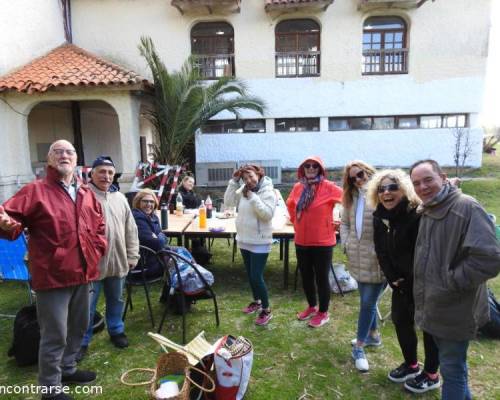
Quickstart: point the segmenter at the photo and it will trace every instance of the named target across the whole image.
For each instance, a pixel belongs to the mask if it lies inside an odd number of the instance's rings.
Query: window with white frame
[[[365,22],[363,28],[363,52],[362,71],[363,75],[403,74],[408,72],[408,64],[407,29],[405,21],[399,17],[382,17],[378,16],[368,18]]]
[[[393,116],[376,116],[330,117],[328,122],[330,131],[354,130],[407,129],[432,129],[445,128],[468,127],[468,114],[443,114],[441,115],[415,115]]]
[[[275,119],[275,132],[290,132],[319,131],[320,123],[319,118],[285,118],[281,119]]]

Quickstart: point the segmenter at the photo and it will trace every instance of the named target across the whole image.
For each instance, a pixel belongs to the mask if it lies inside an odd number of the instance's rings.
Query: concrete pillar
[[[131,95],[129,92],[111,101],[107,100],[113,105],[118,116],[120,136],[121,164],[121,171],[123,171],[122,179],[126,180],[131,178],[135,173],[135,169],[140,159],[140,120],[139,116],[140,108],[140,99]]]
[[[26,106],[26,101],[11,99],[9,95],[2,98],[7,102],[0,102],[0,119],[2,122],[0,125],[0,160],[2,160],[0,167],[0,203],[2,203],[10,197],[23,186],[34,179],[34,177],[31,167],[30,152],[28,132],[27,114],[29,113],[29,107]]]
[[[329,118],[327,117],[321,117],[320,120],[320,132],[327,132],[328,130],[328,122]]]

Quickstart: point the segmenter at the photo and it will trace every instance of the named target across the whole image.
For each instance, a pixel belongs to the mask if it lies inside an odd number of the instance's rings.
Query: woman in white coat
[[[238,206],[238,212],[236,222],[237,240],[244,262],[253,296],[253,301],[242,311],[248,314],[259,312],[255,321],[256,325],[267,325],[272,317],[267,288],[264,280],[263,273],[272,244],[272,219],[276,205],[276,197],[271,179],[264,175],[264,168],[254,165],[245,165],[234,172],[233,177],[229,182],[224,197],[224,204],[229,207]],[[240,187],[240,178],[244,184]]]

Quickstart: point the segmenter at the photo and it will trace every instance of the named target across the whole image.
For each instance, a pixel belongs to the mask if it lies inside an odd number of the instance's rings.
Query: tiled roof
[[[72,44],[65,44],[56,48],[47,54],[16,70],[0,78],[0,91],[14,90],[30,94],[38,92],[44,92],[52,88],[72,86],[90,87],[103,86],[124,86],[140,84],[150,84],[147,80],[134,72],[102,59]]]
[[[328,7],[334,0],[265,0],[265,8],[268,9],[285,8],[292,7],[311,6]]]

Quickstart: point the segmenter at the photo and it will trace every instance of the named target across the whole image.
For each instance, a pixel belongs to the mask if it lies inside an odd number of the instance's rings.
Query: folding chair
[[[125,321],[128,308],[133,309],[132,297],[133,287],[136,286],[142,286],[145,292],[147,304],[151,322],[153,327],[155,326],[154,316],[153,315],[150,297],[150,285],[163,279],[163,274],[159,276],[148,276],[148,264],[157,261],[162,265],[161,261],[157,255],[156,251],[141,245],[140,248],[140,258],[136,267],[130,271],[126,278],[125,286],[127,294],[124,312],[123,313],[123,321]]]
[[[174,288],[169,281],[168,284],[168,296],[164,312],[157,332],[160,333],[170,305],[175,301],[174,297],[176,293],[180,294],[182,314],[182,344],[186,343],[186,314],[185,309],[186,301],[195,301],[207,299],[212,299],[214,304],[215,312],[216,326],[220,325],[217,301],[215,292],[212,289],[198,269],[195,263],[172,250],[166,249],[162,249],[158,253],[167,271],[167,277],[170,281],[170,276],[166,264],[166,260],[172,260],[174,272],[177,276],[178,288]],[[187,294],[182,288],[184,287],[179,267],[179,260],[189,264],[200,278],[204,285],[204,289],[196,294]]]
[[[26,238],[23,232],[16,240],[11,241],[0,239],[0,281],[15,281],[24,282],[26,285],[30,304],[33,304],[33,297],[30,282],[31,278],[25,262],[25,256],[27,252],[27,247]]]

